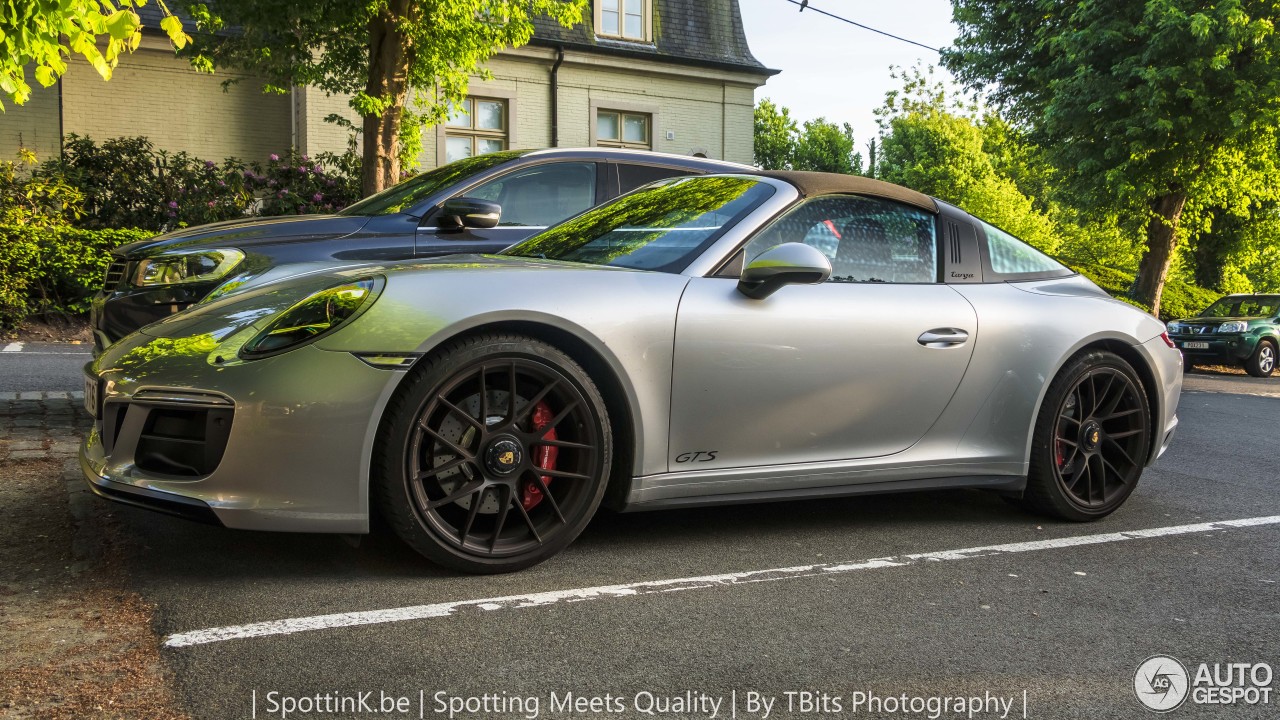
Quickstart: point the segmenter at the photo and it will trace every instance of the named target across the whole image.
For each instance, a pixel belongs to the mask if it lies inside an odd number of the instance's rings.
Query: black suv
[[[495,253],[571,216],[649,182],[677,175],[751,171],[749,166],[698,158],[616,149],[591,148],[504,151],[463,159],[421,174],[333,214],[241,219],[182,229],[115,249],[102,290],[94,298],[91,313],[96,353],[127,334],[200,301],[220,287],[241,284],[282,265],[322,261],[384,261],[462,253]]]

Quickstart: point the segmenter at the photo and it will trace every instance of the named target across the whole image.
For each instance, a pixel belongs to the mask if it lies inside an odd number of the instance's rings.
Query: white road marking
[[[239,639],[290,634],[307,631],[445,617],[461,610],[487,612],[545,606],[570,602],[625,597],[739,584],[776,581],[936,562],[1146,539],[1280,524],[1280,515],[1277,515],[1052,539],[921,553],[843,563],[828,563],[591,587],[439,603],[388,609],[313,616],[205,629],[173,634],[164,638],[164,647],[177,648]]]
[[[11,342],[4,346],[0,352],[21,352],[23,348],[24,344],[23,342]]]

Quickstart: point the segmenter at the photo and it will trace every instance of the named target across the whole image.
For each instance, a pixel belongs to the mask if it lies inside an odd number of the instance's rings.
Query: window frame
[[[514,93],[486,88],[482,92],[466,96],[463,102],[469,103],[470,126],[451,125],[447,118],[436,126],[436,165],[440,166],[449,163],[447,145],[450,138],[471,138],[472,157],[476,156],[477,139],[492,140],[500,140],[503,144],[501,150],[517,149],[516,132],[516,106]],[[503,106],[503,129],[499,131],[475,128],[475,107],[477,102],[496,102]]]
[[[472,153],[466,157],[475,157],[486,153],[476,153],[478,143],[483,140],[488,141],[498,140],[502,145],[497,151],[508,149],[508,132],[510,124],[508,117],[508,102],[502,99],[477,96],[467,96],[462,102],[468,106],[467,115],[469,124],[464,126],[451,123],[447,117],[445,123],[445,157],[448,162],[448,150],[447,146],[449,139],[465,138],[470,140]],[[497,103],[501,108],[501,119],[502,125],[500,129],[480,128],[477,124],[477,107],[480,102]]]
[[[653,145],[653,115],[645,112],[607,108],[603,107],[595,109],[593,131],[595,147],[652,151]],[[641,118],[645,121],[646,141],[642,143],[625,140],[625,120],[628,116]],[[600,138],[599,133],[599,119],[604,113],[616,116],[618,120],[618,139]]]
[[[594,9],[594,29],[596,37],[627,42],[644,43],[653,43],[653,0],[639,0],[641,4],[642,37],[633,37],[625,34],[626,16],[626,0],[617,0],[618,28],[618,34],[606,33],[603,28],[603,0],[593,0]]]
[[[704,276],[731,279],[740,279],[742,270],[749,261],[745,254],[746,247],[759,236],[770,229],[777,222],[807,203],[822,199],[839,198],[855,198],[871,200],[909,209],[931,216],[934,235],[934,277],[931,281],[909,282],[841,282],[825,281],[820,285],[849,285],[868,286],[891,285],[935,285],[946,284],[943,275],[944,271],[941,218],[941,213],[931,213],[918,207],[881,196],[853,193],[830,193],[806,197],[802,196],[753,231],[713,269]]]

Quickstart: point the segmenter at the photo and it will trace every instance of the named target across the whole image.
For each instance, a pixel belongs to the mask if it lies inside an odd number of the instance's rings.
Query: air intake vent
[[[959,265],[962,261],[962,255],[960,239],[960,227],[955,223],[947,220],[946,225],[950,251],[950,260],[953,265]]]
[[[127,263],[123,260],[113,260],[108,267],[104,280],[104,291],[110,292],[116,289],[122,282],[126,273],[126,267]]]
[[[150,409],[135,451],[135,462],[139,468],[146,471],[178,476],[198,477],[211,474],[220,463],[228,441],[233,413],[232,409],[156,407]]]

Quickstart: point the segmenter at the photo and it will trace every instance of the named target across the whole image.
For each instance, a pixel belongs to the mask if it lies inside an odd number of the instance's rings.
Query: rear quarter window
[[[979,226],[983,229],[986,239],[986,246],[984,276],[988,281],[1033,280],[1074,275],[1074,271],[1008,233],[988,223],[979,220]]]

